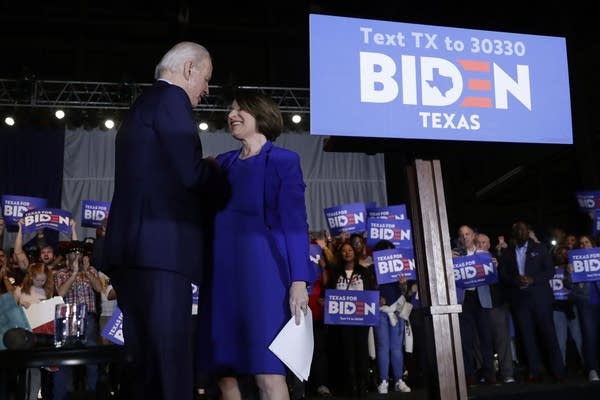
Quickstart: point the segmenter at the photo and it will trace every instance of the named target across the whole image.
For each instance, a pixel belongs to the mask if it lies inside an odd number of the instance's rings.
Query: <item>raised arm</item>
[[[18,220],[18,229],[17,234],[15,239],[14,250],[15,255],[17,258],[18,264],[21,270],[26,271],[29,265],[29,259],[23,250],[23,234],[22,229],[24,222],[22,218]]]
[[[70,219],[71,235],[71,239],[72,241],[76,241],[78,240],[78,236],[76,228],[76,221],[72,218]]]

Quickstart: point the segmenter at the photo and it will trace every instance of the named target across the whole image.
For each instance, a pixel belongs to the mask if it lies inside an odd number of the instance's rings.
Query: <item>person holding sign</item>
[[[502,254],[498,268],[501,281],[507,288],[507,292],[515,323],[520,333],[528,369],[527,382],[539,382],[541,378],[542,362],[536,331],[545,333],[542,335],[549,364],[549,370],[557,381],[564,380],[565,370],[554,326],[552,305],[553,301],[552,290],[548,282],[554,276],[554,267],[552,259],[545,245],[534,241],[530,238],[528,225],[522,221],[518,221],[512,225],[512,234],[514,241]]]
[[[401,392],[411,392],[410,387],[403,381],[404,369],[404,355],[405,321],[399,313],[407,300],[405,297],[408,291],[407,277],[399,273],[398,282],[386,283],[378,285],[380,293],[380,310],[379,323],[375,328],[376,357],[377,361],[380,383],[377,388],[379,394],[387,394],[388,390],[389,367],[391,363],[394,380],[394,390]],[[381,240],[373,248],[374,252],[382,250],[396,248],[391,241]]]
[[[13,293],[18,304],[25,308],[29,308],[33,304],[39,303],[43,300],[52,298],[56,292],[52,270],[47,265],[40,263],[34,263],[29,265],[28,269],[21,286],[17,287]],[[28,368],[29,377],[28,400],[37,400],[39,392],[41,388],[41,373],[40,368]]]
[[[568,333],[570,333],[578,353],[580,359],[583,363],[582,338],[578,314],[574,306],[574,300],[571,294],[572,284],[572,280],[568,266],[567,246],[560,244],[554,247],[552,254],[555,266],[555,273],[553,278],[550,282],[554,294],[553,313],[554,323],[558,341],[563,360],[566,366],[566,356]]]
[[[578,282],[573,284],[573,295],[577,311],[580,319],[583,343],[584,364],[588,373],[588,378],[590,382],[596,382],[600,381],[598,374],[599,363],[598,352],[600,340],[600,281],[594,281],[590,282]],[[595,247],[595,243],[589,235],[584,235],[579,238],[580,249],[591,249]],[[569,270],[572,272],[573,265],[569,265]]]
[[[272,145],[283,129],[283,119],[275,102],[267,96],[252,92],[236,92],[228,118],[231,135],[241,143],[241,148],[219,155],[216,160],[226,172],[233,192],[228,204],[216,217],[214,239],[214,268],[212,281],[201,292],[209,292],[209,299],[199,301],[207,305],[200,317],[210,320],[210,337],[202,341],[212,352],[209,364],[202,367],[222,377],[218,383],[223,400],[240,399],[237,375],[254,375],[262,399],[288,399],[285,365],[267,348],[293,314],[296,324],[307,314],[308,302],[307,283],[313,282],[314,269],[309,263],[309,245],[307,217],[304,194],[305,190],[299,155],[294,152]]]
[[[509,306],[504,292],[504,288],[500,282],[489,285],[492,305],[492,307],[489,311],[489,317],[493,346],[498,358],[498,369],[504,383],[515,383],[511,343],[513,340],[510,333],[510,319]],[[491,244],[489,236],[484,233],[479,232],[475,236],[474,242],[479,252],[487,252],[491,254]],[[503,236],[500,236],[499,247],[502,249],[508,245],[503,241]],[[496,265],[498,264],[497,259],[492,256],[492,262]],[[501,254],[501,251],[496,251],[496,254]]]
[[[471,386],[479,382],[476,367],[476,358],[477,350],[481,355],[481,367],[482,377],[489,385],[497,382],[494,366],[492,336],[490,320],[490,311],[492,304],[490,289],[489,285],[482,285],[474,288],[463,289],[457,286],[457,297],[458,303],[462,304],[462,312],[459,316],[464,365],[467,384]],[[458,231],[459,246],[452,250],[453,257],[472,256],[479,251],[475,243],[475,231],[470,225],[461,225]]]
[[[23,248],[24,235],[23,231],[25,223],[24,217],[18,220],[18,229],[15,241],[14,251],[20,268],[25,271],[30,264],[30,260]],[[44,238],[45,238],[43,229],[36,232],[36,237],[41,245],[40,248],[39,261],[50,267],[52,270],[56,265],[57,261],[54,247],[46,243]],[[76,222],[73,218],[69,218],[69,223],[71,235],[70,240],[78,241],[78,236],[76,228]]]
[[[340,370],[342,373],[340,385],[340,389],[350,396],[366,396],[368,369],[368,342],[369,326],[363,325],[353,326],[331,325],[330,333],[337,339],[340,346],[337,353]],[[332,289],[350,291],[364,291],[377,289],[376,280],[372,269],[363,267],[359,262],[359,258],[354,249],[351,242],[347,241],[338,246],[336,264],[332,266],[328,283],[328,287]]]
[[[134,360],[131,396],[135,399],[188,400],[193,399],[193,354],[190,350],[193,330],[190,289],[192,282],[199,284],[210,258],[209,246],[215,205],[227,192],[225,180],[214,160],[204,158],[193,109],[208,92],[213,68],[209,52],[201,45],[191,42],[180,42],[167,51],[155,68],[156,81],[137,98],[117,133],[115,144],[115,185],[105,237],[103,271],[111,278],[123,316],[125,347]]]
[[[87,311],[85,317],[85,345],[98,345],[98,319],[96,305],[96,295],[102,291],[102,285],[97,272],[88,262],[84,262],[83,256],[85,249],[83,242],[79,241],[71,241],[67,250],[66,259],[66,268],[62,269],[55,273],[54,278],[57,294],[64,298],[65,303],[72,305],[85,304]],[[53,396],[54,400],[65,400],[68,390],[72,387],[73,373],[72,367],[62,366],[54,375]],[[95,391],[97,380],[97,365],[86,365],[87,377],[86,382],[88,391]]]

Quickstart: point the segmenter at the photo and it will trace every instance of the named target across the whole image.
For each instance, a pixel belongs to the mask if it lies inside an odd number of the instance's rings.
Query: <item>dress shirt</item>
[[[517,263],[520,276],[521,275],[525,275],[525,264],[526,254],[528,242],[524,242],[526,243],[522,246],[516,246],[515,250]]]

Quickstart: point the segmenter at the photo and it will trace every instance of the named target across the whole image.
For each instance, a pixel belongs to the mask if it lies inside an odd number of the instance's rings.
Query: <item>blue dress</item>
[[[284,364],[267,348],[290,317],[288,301],[289,274],[285,271],[288,267],[275,260],[279,251],[274,251],[269,229],[265,224],[264,206],[265,168],[265,151],[260,154],[243,160],[236,157],[227,168],[232,190],[231,198],[226,208],[218,214],[215,223],[212,307],[211,347],[213,368],[217,371],[230,371],[241,374],[257,374],[262,373],[285,374]]]

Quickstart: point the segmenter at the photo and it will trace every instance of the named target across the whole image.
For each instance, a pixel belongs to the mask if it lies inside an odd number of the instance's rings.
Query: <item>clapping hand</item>
[[[80,261],[78,257],[77,257],[73,260],[72,265],[73,274],[76,275],[80,270],[79,266],[80,262]]]

